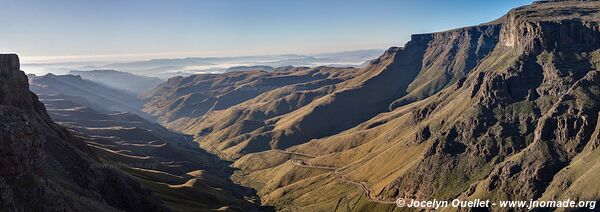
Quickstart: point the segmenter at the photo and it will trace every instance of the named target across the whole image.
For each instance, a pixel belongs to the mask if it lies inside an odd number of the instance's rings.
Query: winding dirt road
[[[310,162],[297,159],[292,159],[291,162],[293,165],[304,168],[312,168],[326,170],[333,172],[333,174],[337,176],[337,179],[341,181],[355,186],[362,190],[365,195],[370,202],[374,202],[384,204],[396,204],[396,200],[388,200],[377,198],[378,197],[373,198],[371,195],[371,191],[366,183],[367,182],[359,182],[348,179],[347,177],[339,173],[339,169],[333,166],[319,165],[312,165]],[[286,153],[290,154],[306,156],[307,155],[296,153],[292,153],[285,151]]]

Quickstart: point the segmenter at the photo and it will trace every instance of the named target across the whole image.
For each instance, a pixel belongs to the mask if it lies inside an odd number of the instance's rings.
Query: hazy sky
[[[491,21],[506,13],[511,8],[530,3],[532,0],[436,0],[241,0],[25,0],[1,0],[0,17],[3,26],[0,35],[0,52],[14,52],[20,54],[25,63],[49,59],[53,60],[167,58],[193,56],[230,56],[259,54],[302,53],[306,54],[347,50],[378,48],[403,45],[413,33],[433,32]]]

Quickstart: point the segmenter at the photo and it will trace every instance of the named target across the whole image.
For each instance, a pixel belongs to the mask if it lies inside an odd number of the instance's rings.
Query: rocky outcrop
[[[35,119],[48,119],[42,104],[38,102],[36,97],[30,94],[27,85],[27,78],[22,74],[15,74],[14,71],[20,69],[18,57],[15,55],[3,55],[0,59],[0,93],[0,107],[1,118],[0,139],[3,143],[0,143],[0,175],[17,175],[27,171],[38,170],[40,166],[40,160],[44,157],[42,145],[45,141],[41,134],[39,125],[44,123],[37,123]],[[29,115],[22,111],[26,111]]]
[[[505,24],[500,35],[500,43],[504,46],[511,47],[516,50],[538,53],[543,50],[564,49],[568,48],[577,49],[585,49],[589,50],[598,45],[600,27],[597,24],[597,19],[594,15],[599,11],[595,1],[566,1],[564,2],[551,2],[523,7],[517,8],[508,13]]]

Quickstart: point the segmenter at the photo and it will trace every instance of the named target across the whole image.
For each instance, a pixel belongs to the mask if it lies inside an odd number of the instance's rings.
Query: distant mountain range
[[[151,90],[159,84],[164,81],[157,77],[149,77],[131,74],[131,73],[117,71],[111,70],[92,70],[90,71],[71,71],[67,74],[72,75],[81,76],[81,78],[96,82],[107,86],[113,88],[118,89],[132,93],[138,95],[144,92]]]
[[[298,66],[309,67],[322,66],[345,67],[351,66],[355,67],[379,56],[385,50],[375,49],[350,51],[312,55],[287,54],[279,55],[244,56],[238,57],[195,57],[175,59],[155,59],[144,61],[120,62],[115,63],[94,61],[87,64],[83,62],[42,64],[23,64],[24,69],[31,73],[40,75],[50,72],[57,74],[65,74],[72,70],[113,70],[127,72],[139,75],[151,77],[157,77],[165,79],[176,76],[187,76],[196,73],[221,73],[226,71],[231,68],[250,67],[255,66],[276,68],[283,66]]]
[[[135,94],[122,90],[113,88],[88,80],[86,80],[79,76],[69,75],[59,75],[49,74],[42,76],[37,76],[29,74],[30,89],[35,93],[39,95],[63,95],[73,101],[106,113],[117,112],[129,112],[148,117],[139,109],[143,103],[139,100]]]

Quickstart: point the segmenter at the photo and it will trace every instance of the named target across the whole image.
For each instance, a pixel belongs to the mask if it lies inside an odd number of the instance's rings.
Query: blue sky
[[[0,15],[3,30],[0,34],[0,52],[17,52],[26,60],[34,61],[43,59],[60,60],[126,58],[130,59],[149,58],[165,58],[193,56],[231,56],[264,54],[297,53],[307,54],[348,50],[379,48],[402,45],[409,39],[410,34],[439,31],[491,21],[506,13],[509,9],[530,3],[531,0],[462,0],[450,1],[418,0],[412,1],[398,0],[165,0],[3,0]]]

